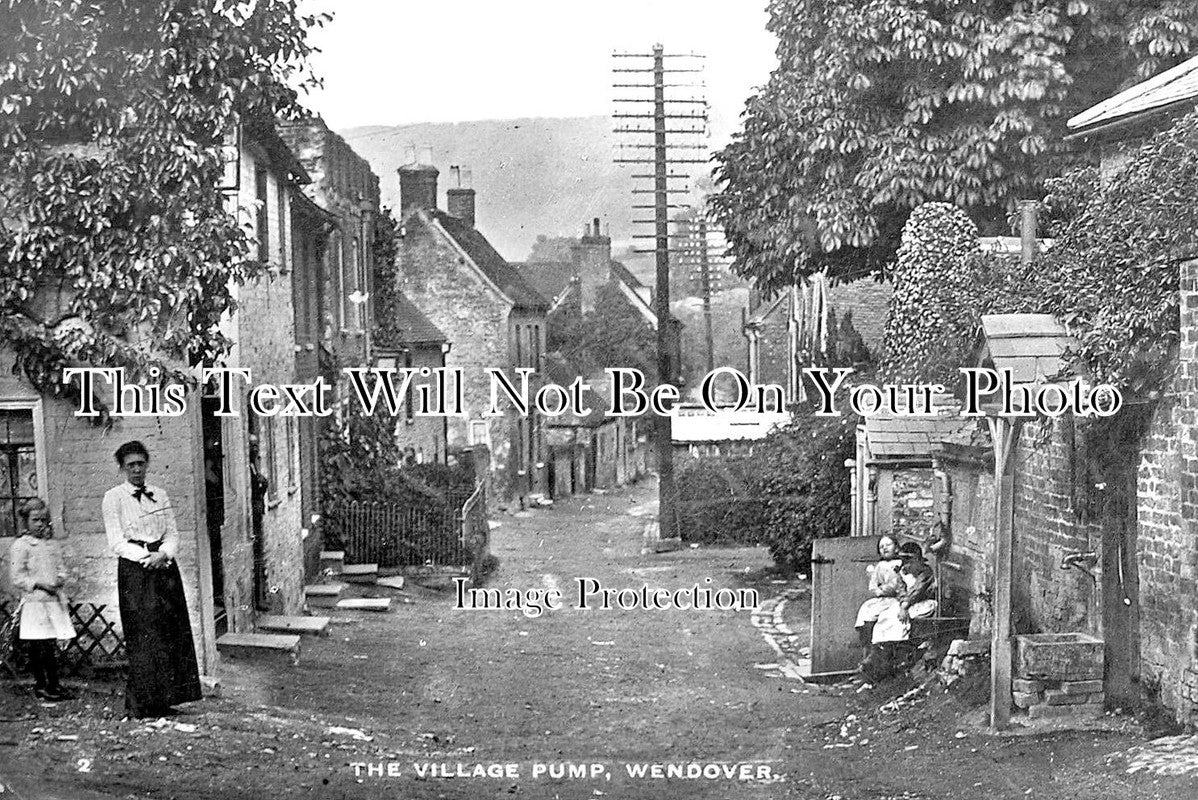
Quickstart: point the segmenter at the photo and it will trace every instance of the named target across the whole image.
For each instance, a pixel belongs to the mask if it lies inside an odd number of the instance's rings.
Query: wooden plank
[[[327,635],[330,618],[323,616],[293,616],[263,615],[257,619],[256,626],[259,630],[271,633],[278,633],[321,636]]]
[[[1014,449],[1019,423],[1000,417],[988,418],[995,450],[995,482],[996,486],[995,509],[996,518],[994,548],[993,622],[991,644],[991,726],[996,729],[1003,729],[1009,726],[1012,700],[1011,689],[1011,650],[1010,627],[1013,535],[1013,487]]]
[[[854,623],[860,604],[870,597],[866,566],[876,561],[879,535],[828,539],[818,539],[813,542],[812,578],[813,589],[811,638],[812,674],[852,672],[863,657]]]
[[[377,612],[384,612],[390,609],[391,602],[391,598],[351,598],[338,601],[335,608],[339,610],[353,610]]]

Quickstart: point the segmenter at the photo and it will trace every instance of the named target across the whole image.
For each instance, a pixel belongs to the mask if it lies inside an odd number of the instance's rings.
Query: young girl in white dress
[[[68,699],[70,695],[59,686],[56,651],[56,641],[74,639],[75,631],[69,617],[66,597],[63,590],[67,574],[61,546],[54,538],[49,511],[44,502],[37,498],[25,501],[18,510],[24,533],[13,543],[10,553],[12,583],[23,592],[18,638],[25,642],[35,683],[34,692],[37,698],[52,701]]]

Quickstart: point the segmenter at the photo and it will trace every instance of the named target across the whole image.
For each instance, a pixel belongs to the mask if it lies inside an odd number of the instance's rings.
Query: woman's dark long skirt
[[[134,717],[156,716],[167,712],[172,705],[201,699],[202,694],[190,625],[180,573],[175,563],[164,569],[146,569],[121,557],[118,561],[118,583],[119,603],[129,665],[126,692],[126,711]]]

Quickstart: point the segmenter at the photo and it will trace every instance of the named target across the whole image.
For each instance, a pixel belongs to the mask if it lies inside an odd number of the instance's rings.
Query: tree
[[[559,346],[564,357],[586,374],[606,368],[635,368],[647,375],[655,375],[656,342],[654,328],[630,306],[617,288],[611,282],[600,286],[596,295],[595,308],[580,319],[567,322],[554,337],[554,344]]]
[[[978,279],[975,256],[978,251],[977,227],[961,209],[945,203],[927,203],[914,210],[905,224],[894,270],[894,286],[884,336],[883,374],[886,379],[898,382],[937,382],[952,387],[957,376],[957,368],[966,362],[972,335],[976,332],[979,320],[978,305],[991,299],[985,295],[988,284]]]
[[[824,268],[839,276],[860,275],[891,262],[908,212],[926,201],[946,201],[965,208],[986,233],[998,233],[1017,199],[1041,194],[1043,181],[1079,157],[1063,139],[1066,119],[1129,84],[1161,71],[1193,51],[1198,40],[1198,5],[1186,0],[1027,0],[771,0],[769,29],[779,37],[778,64],[766,86],[747,102],[743,129],[717,157],[716,176],[723,188],[711,199],[741,273],[768,291],[792,284],[796,278]]]
[[[239,120],[252,126],[298,110],[296,87],[309,85],[307,32],[329,17],[299,14],[297,0],[238,2],[98,0],[5,0],[0,19],[0,36],[6,45],[0,59],[0,336],[16,355],[16,364],[43,392],[62,392],[61,368],[78,363],[127,368],[131,381],[180,373],[178,366],[219,363],[232,344],[217,329],[221,316],[236,307],[230,287],[267,273],[266,265],[251,259],[247,233],[227,208],[220,186],[224,170],[222,147]]]

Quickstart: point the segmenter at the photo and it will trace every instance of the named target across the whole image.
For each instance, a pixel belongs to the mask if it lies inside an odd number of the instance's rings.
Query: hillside
[[[640,259],[628,259],[624,253],[632,241],[632,167],[612,163],[617,143],[608,116],[574,118],[543,118],[397,126],[369,126],[338,131],[355,150],[367,159],[380,178],[384,205],[398,207],[398,179],[395,171],[409,158],[410,147],[432,146],[434,163],[440,170],[440,202],[444,208],[444,190],[450,187],[450,165],[462,165],[472,168],[478,225],[503,256],[512,261],[525,261],[538,234],[578,236],[584,224],[597,216],[610,226],[615,255],[639,273]]]

